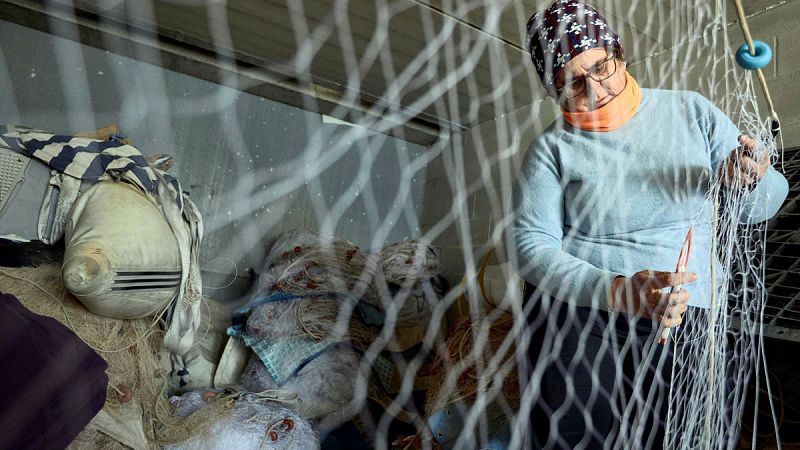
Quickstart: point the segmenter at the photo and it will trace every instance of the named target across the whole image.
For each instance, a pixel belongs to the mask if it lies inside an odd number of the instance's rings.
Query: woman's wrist
[[[621,275],[617,275],[611,282],[607,300],[607,309],[610,311],[616,310],[617,299],[621,288],[625,280],[625,277]]]

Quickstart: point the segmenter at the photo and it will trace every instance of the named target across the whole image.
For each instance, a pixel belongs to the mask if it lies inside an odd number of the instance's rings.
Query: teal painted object
[[[463,412],[466,412],[466,406],[462,404],[451,405],[437,411],[428,418],[428,424],[431,430],[433,438],[441,445],[442,450],[452,450],[462,432],[464,423],[464,417]],[[481,450],[506,450],[510,441],[511,435],[510,430],[507,425],[496,431],[489,437],[489,441],[485,445],[478,447]]]
[[[434,439],[442,446],[443,450],[448,450],[452,448],[461,432],[463,425],[462,416],[456,405],[451,405],[437,411],[428,418],[428,422]]]
[[[762,68],[769,64],[772,58],[772,50],[764,41],[754,40],[753,44],[755,48],[755,55],[750,54],[748,43],[743,44],[739,48],[736,54],[736,60],[739,65],[746,70],[754,70]]]

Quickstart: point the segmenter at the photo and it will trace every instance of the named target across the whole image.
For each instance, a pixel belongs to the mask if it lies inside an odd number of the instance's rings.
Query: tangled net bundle
[[[173,417],[168,397],[168,375],[159,361],[163,332],[152,317],[129,320],[116,319],[96,315],[88,311],[76,298],[66,291],[61,280],[61,268],[57,265],[43,265],[38,267],[0,268],[0,291],[13,292],[23,305],[35,313],[54,318],[73,331],[105,360],[108,366],[106,371],[109,381],[103,409],[113,416],[118,409],[129,408],[136,402],[143,412],[141,417],[144,431],[152,448],[157,448],[161,445],[182,442],[221,418],[230,414],[234,398],[221,396],[207,407],[187,417]],[[74,445],[78,448],[82,445],[89,446],[83,448],[119,448],[119,443],[100,434],[84,432]]]

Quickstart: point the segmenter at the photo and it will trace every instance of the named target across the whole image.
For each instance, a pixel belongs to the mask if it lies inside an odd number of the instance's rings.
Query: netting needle
[[[676,268],[676,272],[681,273],[686,272],[686,268],[688,264],[689,255],[691,250],[692,236],[692,224],[690,227],[681,250]],[[658,344],[667,344],[670,333],[670,327],[664,327],[658,340]],[[670,294],[681,291],[682,285],[672,286]]]

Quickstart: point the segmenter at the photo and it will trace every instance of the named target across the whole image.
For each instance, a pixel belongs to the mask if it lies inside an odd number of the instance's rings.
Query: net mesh
[[[298,370],[289,385],[279,387],[260,365],[251,372],[267,378],[245,384],[293,391],[335,419],[311,418],[332,427],[353,417],[370,448],[569,448],[558,422],[577,407],[581,421],[578,442],[598,448],[733,448],[739,441],[748,383],[764,368],[761,318],[766,300],[763,266],[766,230],[764,223],[742,224],[748,190],[724,187],[716,176],[706,181],[703,211],[675,211],[705,237],[711,307],[690,309],[665,346],[656,343],[657,324],[644,331],[617,317],[556,302],[562,280],[546,278],[524,295],[520,276],[499,262],[519,266],[513,228],[512,194],[527,146],[558,114],[555,104],[544,96],[521,41],[527,16],[551,3],[475,0],[460,2],[396,1],[264,2],[283,31],[270,34],[269,55],[254,56],[258,47],[242,28],[261,17],[257,5],[246,2],[99,2],[66,0],[43,3],[56,33],[77,39],[77,24],[92,12],[102,28],[125,22],[142,36],[167,35],[162,50],[172,43],[198,45],[216,56],[199,58],[221,84],[205,83],[54,37],[54,75],[63,94],[63,109],[49,114],[30,113],[18,98],[4,107],[10,120],[41,128],[91,129],[113,117],[144,154],[175,152],[178,177],[193,190],[207,225],[203,259],[223,258],[257,269],[258,280],[239,303],[275,293],[295,294],[299,300],[261,310],[284,319],[264,334],[275,338],[333,339],[335,349],[360,364],[314,364]],[[778,156],[752,74],[735,66],[733,53],[740,34],[724,1],[605,1],[594,3],[621,33],[629,70],[642,87],[698,91],[715,104],[775,162]],[[4,40],[0,59],[18,97],[42,69],[30,68]],[[240,91],[256,92],[264,83],[300,93],[299,110],[265,101]],[[181,433],[150,436],[154,441],[171,442],[213,419],[210,414],[191,423],[175,418]],[[542,393],[555,372],[563,378],[561,403],[542,406]],[[168,24],[183,12],[187,30],[199,20],[201,31],[156,30],[154,23]],[[101,113],[91,102],[116,96],[119,113]],[[598,211],[586,203],[578,213],[589,223],[616,211]],[[325,378],[326,369],[350,385],[307,385]],[[146,45],[118,51],[148,61]],[[586,347],[587,335],[596,331],[601,338],[598,348]],[[196,145],[213,148],[201,159],[191,154]],[[608,166],[605,177],[622,178],[618,167]],[[159,399],[159,417],[165,416],[166,397]],[[587,399],[575,393],[588,384]],[[567,344],[569,333],[583,337]],[[426,145],[411,144],[421,134]],[[106,48],[118,45],[107,35]]]

